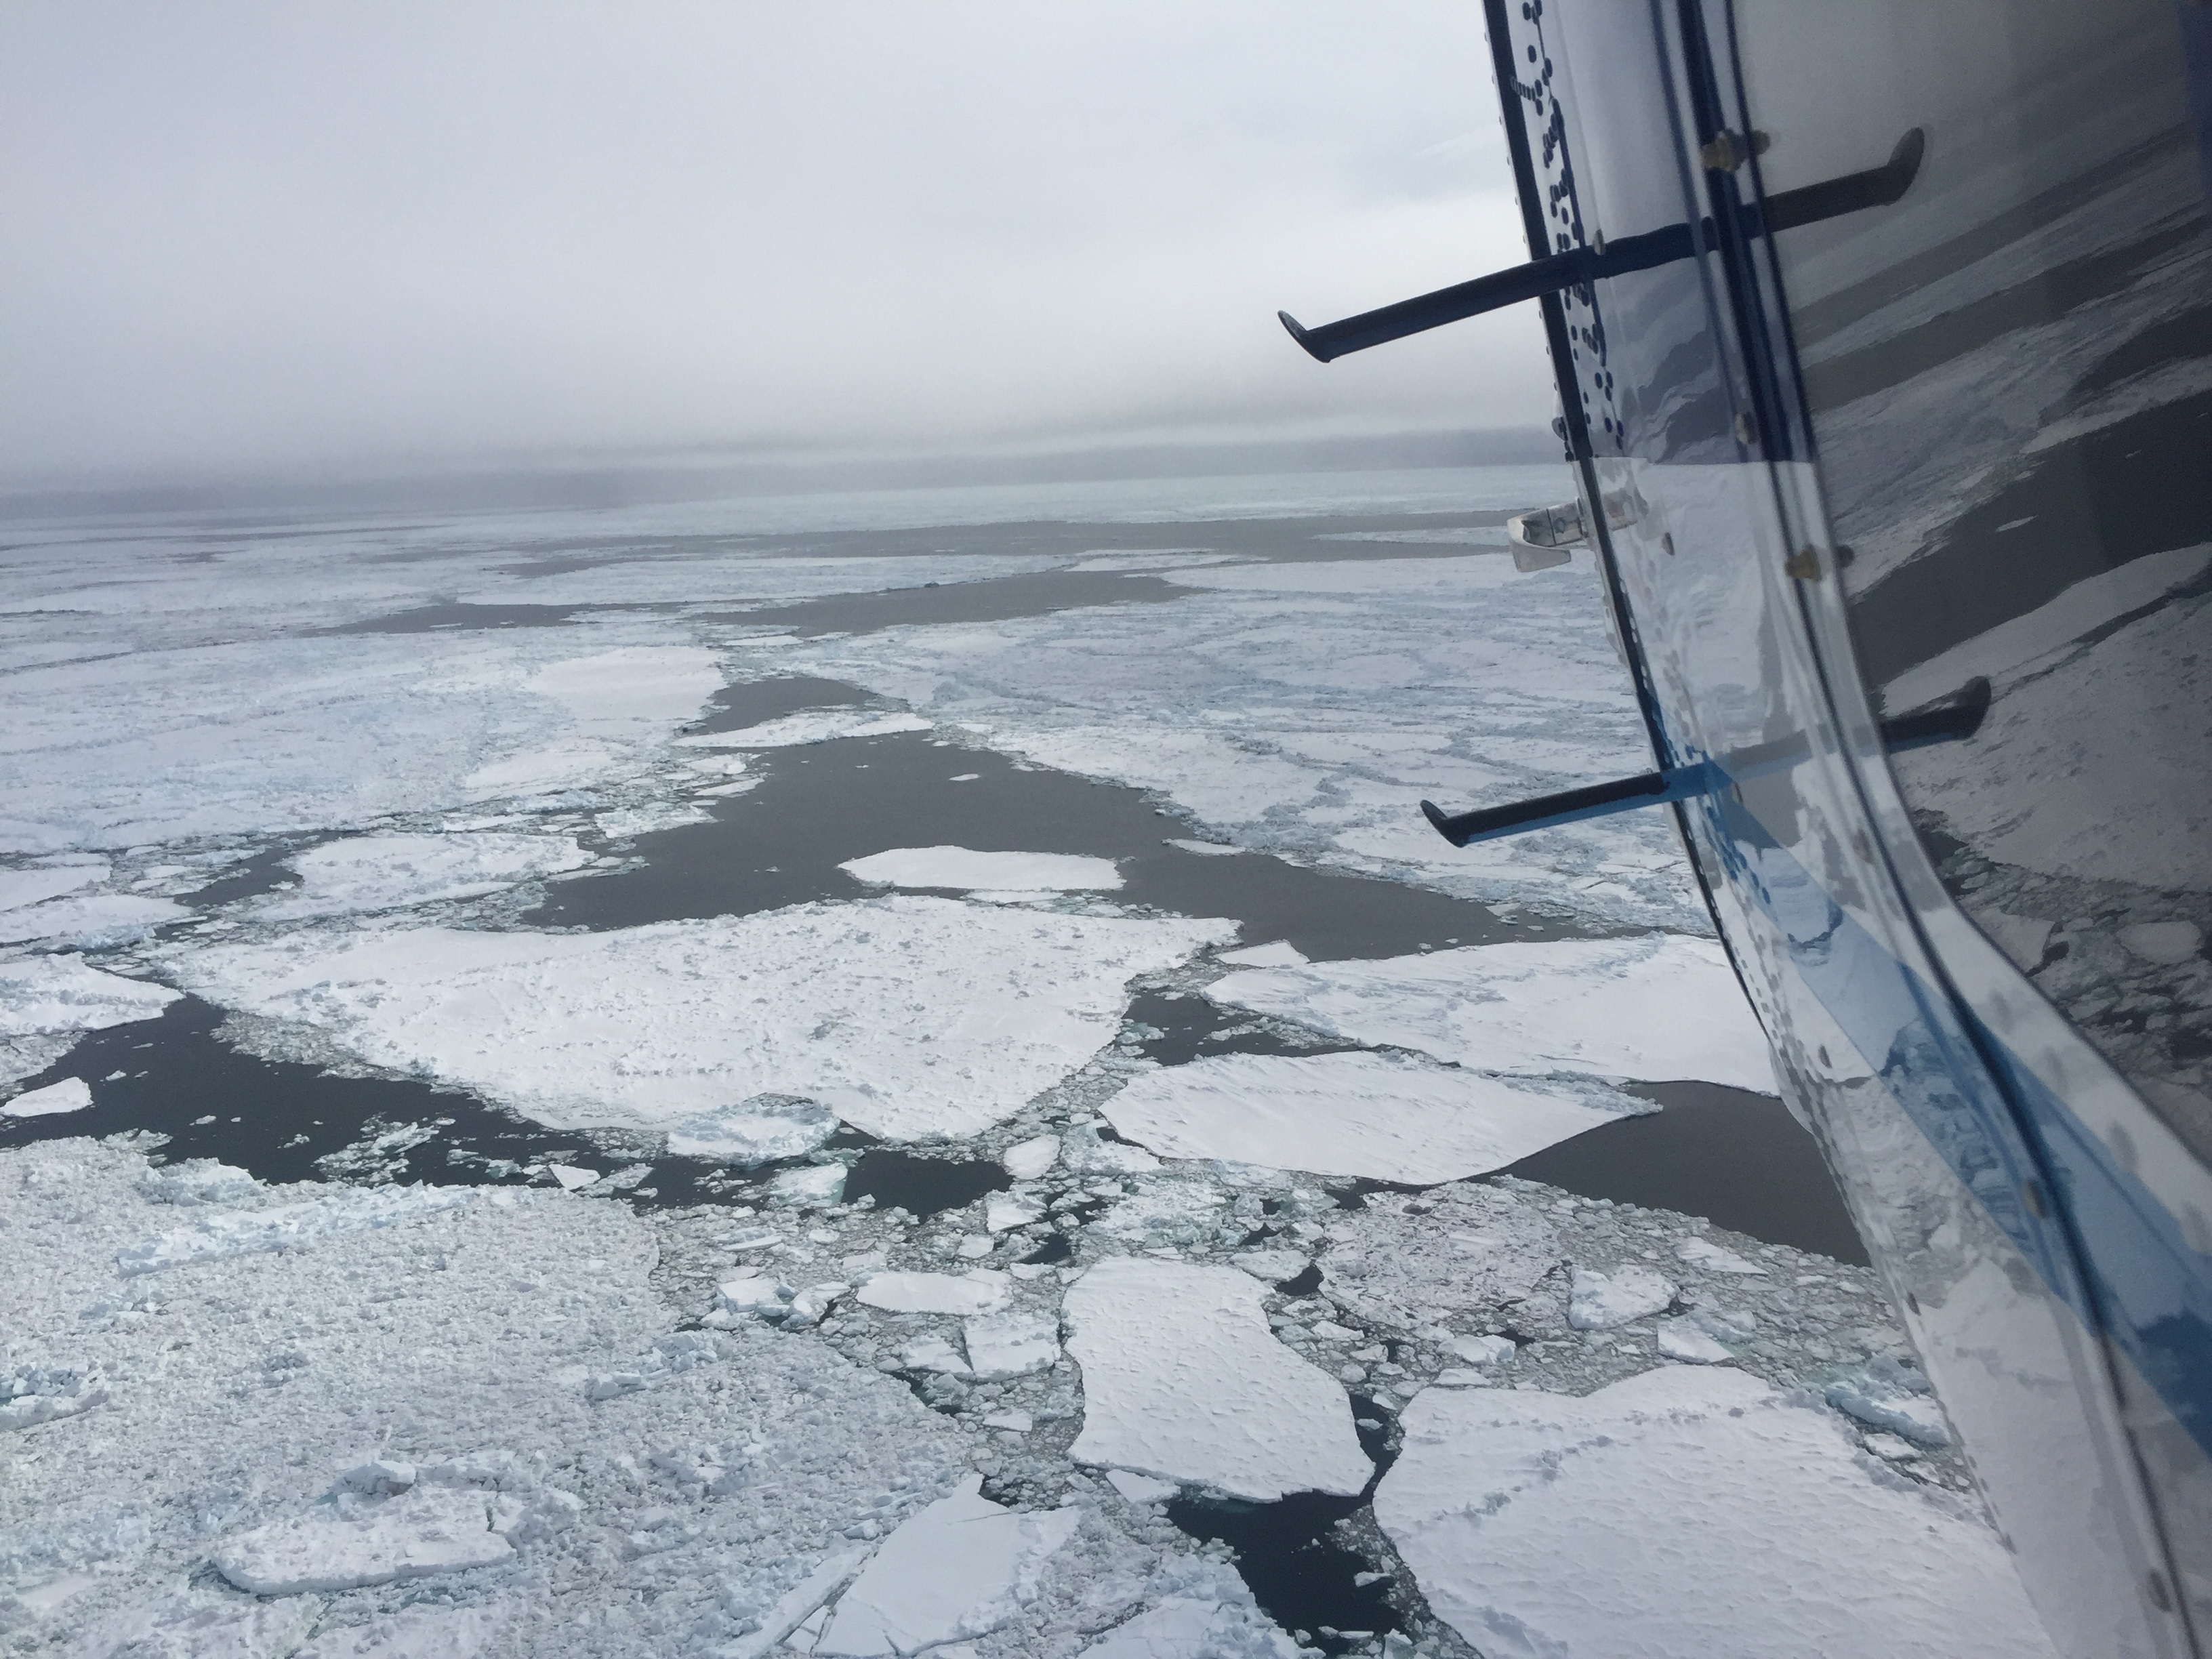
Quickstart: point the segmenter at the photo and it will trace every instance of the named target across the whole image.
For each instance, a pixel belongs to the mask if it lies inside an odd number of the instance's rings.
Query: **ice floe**
[[[1069,1455],[1076,1460],[1195,1484],[1250,1501],[1272,1501],[1295,1492],[1358,1493],[1374,1472],[1357,1438],[1347,1400],[1340,1383],[1276,1341],[1263,1315],[1264,1287],[1235,1268],[1125,1257],[1101,1261],[1069,1288],[1063,1305],[1070,1352],[1083,1367],[1086,1417]]]
[[[256,905],[258,915],[273,920],[390,909],[493,893],[533,878],[580,867],[592,859],[569,837],[485,832],[436,835],[402,834],[362,836],[328,842],[294,855],[287,861],[301,879],[301,887]]]
[[[98,970],[72,955],[55,954],[0,961],[0,1085],[44,1070],[66,1053],[82,1032],[158,1017],[179,994],[167,988]]]
[[[111,866],[103,860],[80,864],[0,870],[0,913],[11,912],[106,880]]]
[[[73,894],[0,914],[0,945],[45,940],[64,942],[82,949],[101,949],[144,939],[158,928],[191,919],[193,912],[171,900],[131,894]]]
[[[23,1118],[73,1112],[88,1108],[93,1103],[91,1089],[82,1079],[69,1078],[35,1090],[27,1091],[0,1103],[0,1115]]]
[[[513,1547],[504,1534],[494,1530],[484,1494],[465,1489],[416,1488],[390,1497],[342,1493],[307,1515],[240,1534],[219,1546],[212,1559],[217,1570],[237,1588],[264,1596],[352,1589],[498,1565],[513,1556]]]
[[[1665,1310],[1677,1298],[1678,1288],[1660,1274],[1644,1267],[1628,1265],[1607,1273],[1579,1266],[1573,1271],[1568,1311],[1568,1323],[1577,1330],[1607,1330]]]
[[[1230,1054],[1140,1073],[1101,1108],[1120,1134],[1166,1157],[1226,1160],[1421,1186],[1459,1179],[1504,1167],[1555,1143],[1613,1121],[1641,1103],[1605,1090],[1542,1085],[1378,1054],[1336,1053],[1311,1056]]]
[[[859,1299],[868,1306],[894,1312],[975,1316],[993,1313],[1006,1306],[1012,1295],[1012,1282],[1006,1273],[978,1268],[960,1275],[912,1271],[883,1272],[872,1274],[860,1288]]]
[[[1285,968],[1304,966],[1310,959],[1285,941],[1276,941],[1268,944],[1217,953],[1214,960],[1230,966],[1253,969]]]
[[[984,852],[953,846],[892,849],[844,863],[840,867],[864,884],[899,888],[1032,892],[1115,890],[1123,884],[1115,860],[1091,856],[1017,852]]]
[[[985,1381],[1003,1380],[1047,1369],[1060,1358],[1058,1318],[1024,1310],[1012,1310],[966,1320],[963,1332],[970,1373]]]
[[[998,1630],[1036,1593],[1036,1577],[1047,1558],[1066,1543],[1075,1529],[1080,1512],[1072,1506],[1042,1512],[1018,1512],[981,1497],[978,1475],[906,1521],[888,1538],[840,1601],[813,1652],[828,1659],[891,1659]]]
[[[1774,1087],[1768,1047],[1717,941],[1680,935],[1656,934],[1636,938],[1503,944],[1373,961],[1346,961],[1237,973],[1206,988],[1215,1001],[1285,1018],[1358,1042],[1412,1048],[1451,1063],[1495,1072],[1584,1073],[1639,1080],[1697,1079],[1764,1092]]]
[[[551,1125],[623,1123],[659,1129],[769,1092],[813,1099],[867,1133],[903,1140],[974,1133],[1010,1115],[1112,1041],[1128,980],[1224,937],[1228,922],[1079,916],[988,908],[936,897],[896,896],[585,935],[403,929],[363,936],[303,933],[258,944],[198,948],[173,958],[180,979],[227,1006],[316,1026],[367,1060],[460,1085]]]
[[[1060,1145],[1059,1136],[1047,1134],[1028,1138],[1007,1148],[1001,1155],[1001,1164],[1017,1181],[1033,1181],[1044,1176],[1060,1158]]]
[[[808,745],[842,738],[890,735],[931,729],[932,721],[910,713],[836,708],[803,711],[735,731],[711,735],[715,746],[738,749],[763,749]]]
[[[727,1106],[701,1113],[672,1124],[665,1144],[670,1155],[712,1159],[744,1169],[776,1160],[802,1156],[823,1144],[836,1133],[836,1115],[813,1102],[789,1096],[762,1095]]]
[[[1814,1652],[1838,1659],[2019,1659],[2053,1654],[2000,1540],[1967,1504],[1872,1471],[1834,1418],[1734,1369],[1664,1365],[1577,1398],[1540,1391],[1435,1389],[1420,1394],[1403,1413],[1404,1450],[1376,1492],[1375,1516],[1417,1576],[1431,1607],[1485,1653],[1528,1656],[1616,1651],[1628,1632],[1635,1651],[1656,1659],[1758,1659]]]
[[[1080,1659],[1297,1659],[1302,1648],[1250,1608],[1187,1597],[1173,1597],[1111,1631],[1082,1650]]]
[[[116,1267],[126,1276],[155,1273],[190,1263],[252,1253],[288,1250],[333,1234],[392,1226],[475,1203],[480,1195],[475,1188],[415,1186],[359,1188],[334,1187],[302,1201],[237,1210],[203,1208],[193,1214],[188,1224],[130,1245],[116,1253]]]

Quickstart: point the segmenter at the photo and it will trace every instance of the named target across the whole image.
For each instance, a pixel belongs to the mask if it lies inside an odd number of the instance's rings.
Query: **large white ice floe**
[[[1631,1264],[1607,1272],[1577,1267],[1572,1274],[1568,1314],[1569,1325],[1577,1330],[1605,1330],[1664,1311],[1678,1296],[1677,1287],[1655,1271]]]
[[[1013,1510],[980,1496],[981,1476],[972,1476],[951,1495],[921,1510],[894,1531],[841,1599],[813,1652],[827,1659],[891,1659],[997,1630],[1035,1595],[1037,1577],[1046,1560],[1073,1535],[1080,1513],[1072,1506],[1039,1513]]]
[[[549,1124],[669,1127],[769,1093],[815,1100],[871,1135],[908,1140],[975,1133],[1011,1115],[1113,1040],[1130,977],[1170,965],[1229,933],[1231,922],[1070,916],[905,896],[586,934],[402,929],[365,936],[302,933],[264,943],[178,952],[179,977],[226,1006],[316,1026],[367,1060],[462,1086]]]
[[[1433,1184],[1489,1172],[1642,1107],[1639,1102],[1601,1088],[1541,1085],[1376,1054],[1334,1053],[1311,1056],[1221,1054],[1139,1073],[1101,1108],[1118,1133],[1168,1158],[1216,1159],[1411,1184]]]
[[[180,994],[167,988],[100,971],[72,955],[40,955],[0,962],[0,1085],[40,1072],[66,1053],[83,1031],[155,1018]]]
[[[70,1113],[89,1108],[94,1102],[89,1085],[81,1079],[69,1078],[35,1090],[27,1091],[0,1103],[0,1115],[21,1118]]]
[[[1068,1289],[1064,1305],[1070,1352],[1083,1367],[1086,1417],[1069,1455],[1079,1462],[1125,1468],[1208,1487],[1236,1498],[1264,1502],[1307,1490],[1348,1496],[1363,1489],[1374,1471],[1359,1444],[1342,1386],[1276,1340],[1265,1321],[1266,1287],[1236,1268],[1124,1256],[1099,1262]]]
[[[1621,1650],[1624,1641],[1650,1659],[1771,1659],[1785,1653],[1839,1659],[2033,1659],[2053,1652],[1996,1535],[1959,1499],[1872,1470],[1832,1415],[1735,1370],[1664,1365],[1579,1398],[1533,1390],[1437,1389],[1422,1392],[1403,1413],[1404,1449],[1375,1495],[1375,1516],[1419,1579],[1431,1607],[1486,1653],[1528,1659]]]
[[[789,1096],[763,1095],[679,1120],[669,1128],[667,1150],[672,1156],[706,1158],[744,1167],[805,1155],[830,1139],[836,1131],[836,1115],[817,1103]]]
[[[131,894],[71,894],[0,914],[0,944],[57,940],[84,949],[106,948],[143,939],[157,928],[191,919],[192,911],[172,900]]]
[[[102,860],[81,863],[0,870],[0,913],[9,913],[106,880],[110,866]]]
[[[976,850],[954,846],[895,848],[847,862],[838,866],[864,884],[901,888],[1030,892],[1115,890],[1123,884],[1115,860],[1086,855]]]
[[[744,750],[799,746],[848,738],[890,735],[930,729],[931,721],[913,714],[865,708],[833,708],[801,711],[738,730],[707,735],[690,741],[699,745]]]
[[[1297,1659],[1303,1650],[1270,1621],[1250,1607],[1194,1597],[1172,1597],[1112,1630],[1083,1650],[1079,1659]]]
[[[280,919],[381,910],[491,894],[535,877],[580,867],[592,860],[570,837],[483,832],[370,835],[328,842],[294,855],[287,862],[301,878],[301,886],[256,905],[257,916]]]
[[[713,653],[692,644],[657,642],[580,653],[568,630],[513,629],[443,634],[254,640],[218,646],[127,652],[22,671],[0,690],[0,763],[14,781],[0,823],[0,851],[40,852],[334,827],[646,769],[663,738],[722,684]]]
[[[1352,1041],[1414,1049],[1449,1062],[1498,1073],[1577,1073],[1636,1080],[1701,1079],[1764,1092],[1774,1086],[1767,1045],[1717,942],[1684,935],[1653,934],[1632,938],[1519,943],[1468,947],[1376,961],[1354,960],[1235,974],[1207,988],[1212,1000],[1299,1022]]]
[[[892,1312],[975,1316],[995,1312],[1007,1304],[1012,1294],[1012,1280],[1006,1273],[988,1269],[978,1269],[957,1275],[921,1272],[878,1272],[869,1277],[860,1288],[859,1299],[868,1306]]]

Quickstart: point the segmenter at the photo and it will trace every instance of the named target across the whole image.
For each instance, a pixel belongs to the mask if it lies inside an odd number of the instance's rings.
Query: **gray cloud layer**
[[[1071,443],[1108,437],[1542,425],[1552,396],[1527,307],[1322,368],[1281,336],[1276,306],[1321,321],[1522,258],[1476,9],[1461,0],[1210,3],[1170,0],[779,3],[399,3],[319,6],[16,0],[1,58],[0,446],[14,482],[293,468],[360,471],[613,452]]]

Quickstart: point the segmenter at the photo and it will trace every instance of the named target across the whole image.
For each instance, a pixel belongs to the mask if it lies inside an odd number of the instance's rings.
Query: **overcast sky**
[[[0,469],[12,483],[275,472],[349,473],[665,450],[969,446],[1548,423],[1553,396],[1530,306],[1322,368],[1295,349],[1273,318],[1279,305],[1316,323],[1524,259],[1479,20],[1471,0],[879,0],[330,4],[10,0],[0,48]]]

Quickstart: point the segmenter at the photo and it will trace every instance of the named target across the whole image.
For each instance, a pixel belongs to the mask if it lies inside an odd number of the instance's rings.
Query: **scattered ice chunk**
[[[1744,1275],[1767,1276],[1768,1270],[1747,1260],[1738,1254],[1712,1243],[1701,1237],[1692,1236],[1676,1242],[1675,1253],[1685,1262],[1709,1272]]]
[[[1462,1334],[1452,1336],[1448,1345],[1451,1352],[1471,1364],[1486,1366],[1511,1361],[1518,1352],[1517,1346],[1510,1338],[1492,1334]]]
[[[0,1378],[0,1431],[19,1431],[76,1415],[106,1401],[110,1393],[105,1382],[96,1373],[65,1368],[39,1367],[20,1370]]]
[[[1495,1386],[1493,1380],[1482,1370],[1468,1367],[1446,1367],[1437,1373],[1431,1386],[1444,1388],[1485,1388]]]
[[[1890,1462],[1905,1462],[1917,1460],[1922,1456],[1922,1449],[1896,1435],[1876,1431],[1863,1436],[1863,1443],[1868,1450]]]
[[[1296,1279],[1312,1264],[1310,1257],[1297,1251],[1278,1249],[1267,1249],[1239,1252],[1231,1257],[1232,1265],[1255,1278],[1273,1284]]]
[[[1115,860],[1093,856],[1015,852],[982,852],[954,846],[894,848],[839,866],[856,879],[870,884],[912,889],[988,890],[1001,893],[1117,890],[1123,881]]]
[[[1252,969],[1293,968],[1306,965],[1310,959],[1285,941],[1276,941],[1268,944],[1217,953],[1214,960],[1227,965]]]
[[[736,731],[706,735],[717,739],[717,746],[746,749],[764,749],[811,744],[846,738],[887,735],[931,729],[931,721],[909,713],[889,713],[866,708],[832,708],[802,711]]]
[[[1048,1369],[1060,1358],[1059,1328],[1056,1317],[1024,1310],[1012,1310],[967,1320],[963,1335],[971,1371],[981,1380],[1002,1380]]]
[[[1167,1501],[1181,1490],[1177,1483],[1126,1470],[1110,1469],[1105,1472],[1108,1481],[1126,1500],[1136,1504],[1147,1504]]]
[[[990,1255],[994,1249],[994,1242],[988,1233],[965,1235],[958,1241],[955,1254],[963,1260],[980,1260]]]
[[[1087,1124],[1071,1130],[1061,1140],[1061,1155],[1068,1168],[1085,1175],[1149,1173],[1161,1169],[1159,1159],[1141,1147],[1103,1139],[1096,1124]]]
[[[906,1344],[901,1350],[900,1361],[903,1369],[947,1373],[964,1376],[968,1375],[968,1366],[964,1358],[948,1339],[937,1334],[918,1338]]]
[[[1060,1144],[1058,1136],[1045,1134],[1027,1139],[1007,1148],[1000,1158],[1002,1165],[1017,1181],[1031,1181],[1042,1177],[1060,1158]]]
[[[1500,1169],[1585,1130],[1617,1121],[1622,1109],[1641,1109],[1632,1098],[1589,1085],[1576,1088],[1486,1075],[1408,1058],[1353,1052],[1311,1056],[1229,1054],[1141,1073],[1101,1107],[1119,1133],[1169,1157],[1236,1160],[1285,1169],[1426,1186]]]
[[[260,916],[287,919],[377,911],[488,895],[544,875],[581,867],[592,859],[568,836],[477,832],[473,833],[367,835],[330,842],[291,856],[287,862],[302,878],[300,889],[256,902],[254,911]]]
[[[185,1590],[100,1622],[90,1631],[80,1653],[150,1659],[285,1659],[300,1651],[318,1622],[322,1603],[313,1596],[265,1602],[214,1590]]]
[[[1913,1654],[1954,1659],[2047,1659],[2054,1653],[2000,1541],[1972,1509],[1948,1495],[1873,1480],[1836,1419],[1734,1369],[1662,1366],[1579,1398],[1534,1390],[1428,1389],[1405,1409],[1403,1451],[1377,1490],[1374,1512],[1439,1615],[1483,1651],[1518,1655],[1616,1652],[1625,1631],[1648,1659],[1760,1659],[1817,1653],[1836,1659],[1894,1659]]]
[[[0,944],[37,940],[64,941],[82,949],[107,948],[146,939],[157,927],[192,919],[193,911],[169,899],[126,894],[95,894],[58,898],[0,915]]]
[[[971,1476],[952,1495],[931,1504],[900,1524],[842,1596],[814,1652],[829,1659],[890,1659],[996,1630],[1035,1595],[1037,1578],[1046,1559],[1073,1536],[1080,1513],[1072,1506],[1040,1513],[1012,1510],[980,1496],[981,1476]]]
[[[986,1200],[986,1224],[987,1231],[996,1233],[1026,1225],[1041,1218],[1044,1212],[1043,1205],[1035,1198],[1024,1194],[994,1193]]]
[[[1348,1495],[1364,1488],[1373,1469],[1360,1448],[1342,1387],[1275,1340],[1265,1322],[1263,1287],[1237,1269],[1130,1257],[1102,1261],[1071,1286],[1064,1301],[1070,1352],[1083,1367],[1086,1419],[1069,1455],[1074,1460],[1199,1484],[1249,1501],[1267,1502],[1304,1490]]]
[[[797,1292],[793,1298],[786,1322],[786,1328],[805,1328],[819,1323],[836,1301],[850,1292],[851,1286],[843,1281],[826,1281],[807,1286]]]
[[[1734,1358],[1730,1351],[1689,1318],[1660,1319],[1656,1327],[1658,1352],[1666,1358],[1686,1363],[1705,1364],[1723,1363]]]
[[[758,1312],[780,1309],[783,1302],[781,1288],[775,1275],[755,1270],[721,1282],[717,1287],[718,1305],[725,1311],[734,1313]]]
[[[0,1104],[0,1115],[21,1118],[70,1113],[89,1108],[94,1102],[88,1085],[81,1079],[69,1078],[38,1089],[25,1091]]]
[[[149,1170],[138,1183],[139,1192],[155,1202],[178,1204],[234,1204],[258,1191],[261,1184],[246,1170],[209,1158],[185,1160]]]
[[[905,1313],[930,1313],[968,1316],[995,1312],[1007,1304],[1012,1297],[1012,1282],[1006,1273],[979,1268],[958,1276],[924,1272],[889,1272],[874,1274],[858,1291],[859,1300],[866,1305],[886,1311]]]
[[[599,1171],[584,1167],[555,1164],[547,1165],[548,1171],[564,1190],[574,1191],[595,1184],[600,1178]]]
[[[986,1427],[1025,1434],[1033,1431],[1035,1425],[1032,1413],[1026,1410],[1016,1409],[1006,1409],[985,1413],[981,1419]]]
[[[1765,1092],[1774,1086],[1768,1047],[1717,941],[1681,935],[1656,933],[1634,938],[1515,943],[1461,948],[1376,961],[1354,960],[1237,973],[1206,988],[1212,1000],[1293,1020],[1354,1042],[1419,1050],[1444,1061],[1499,1072],[1543,1073],[1570,1072],[1644,1080],[1696,1079]]]
[[[836,1204],[842,1197],[848,1173],[844,1164],[834,1163],[783,1170],[771,1179],[769,1190],[771,1203],[791,1206],[824,1206]]]
[[[20,1042],[77,1033],[157,1017],[179,994],[167,988],[94,969],[75,956],[57,954],[0,962],[0,1041]],[[47,1061],[28,1068],[33,1072],[43,1069]]]
[[[1890,1431],[1924,1447],[1940,1448],[1951,1443],[1948,1425],[1923,1376],[1884,1356],[1831,1383],[1826,1391],[1827,1403],[1872,1428]]]
[[[1628,1265],[1607,1273],[1579,1267],[1573,1271],[1567,1322],[1574,1329],[1587,1331],[1609,1329],[1665,1310],[1675,1298],[1678,1288],[1661,1275],[1647,1267]]]
[[[659,1128],[769,1091],[813,1099],[866,1133],[910,1140],[974,1133],[1015,1113],[1113,1041],[1131,976],[1170,966],[1224,934],[1233,923],[984,908],[951,899],[899,896],[598,933],[556,933],[405,927],[366,934],[309,931],[255,944],[179,950],[173,961],[188,984],[230,1008],[313,1024],[366,1060],[459,1085],[557,1127],[617,1122]]]
[[[2119,929],[2117,937],[2128,951],[2148,962],[2161,966],[2177,966],[2198,956],[2204,939],[2197,925],[2184,919],[2168,921],[2136,924]]]
[[[672,1125],[668,1134],[667,1151],[672,1156],[710,1159],[742,1168],[805,1155],[828,1141],[836,1133],[836,1116],[814,1102],[770,1093],[697,1115]]]
[[[187,1263],[254,1253],[286,1250],[323,1236],[399,1224],[435,1212],[468,1206],[477,1200],[478,1191],[471,1188],[390,1185],[368,1188],[334,1187],[307,1200],[250,1210],[208,1210],[194,1216],[191,1225],[117,1252],[118,1269],[125,1276],[154,1273]]]
[[[623,841],[713,820],[713,813],[702,808],[682,803],[657,803],[606,811],[597,814],[596,823],[601,835],[611,841]]]

